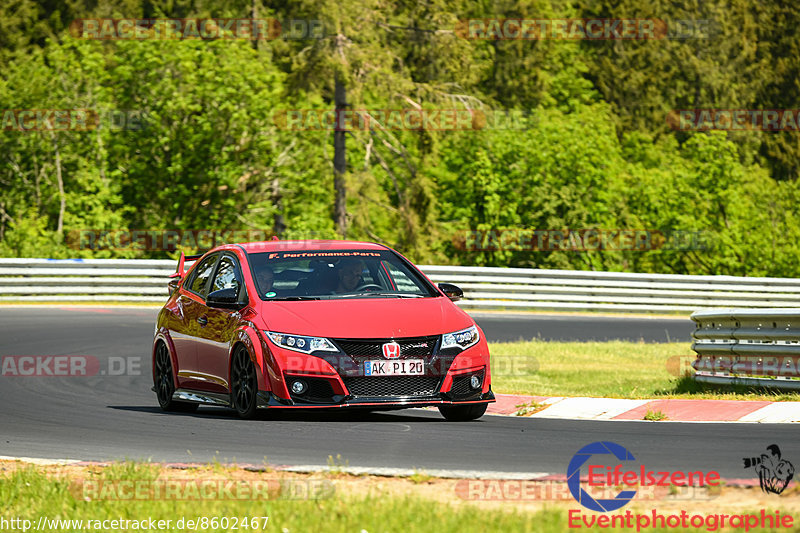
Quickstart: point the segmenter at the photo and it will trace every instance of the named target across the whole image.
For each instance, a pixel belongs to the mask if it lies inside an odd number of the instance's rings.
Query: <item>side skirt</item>
[[[229,394],[228,394],[194,391],[189,389],[178,389],[173,393],[172,400],[181,401],[220,406],[231,407],[232,405]]]

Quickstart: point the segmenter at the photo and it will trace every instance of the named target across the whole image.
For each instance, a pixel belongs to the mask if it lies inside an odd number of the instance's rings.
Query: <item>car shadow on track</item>
[[[221,407],[208,407],[202,406],[195,412],[164,412],[159,407],[145,406],[118,406],[112,405],[107,408],[124,411],[130,411],[165,416],[201,418],[206,419],[228,419],[245,422],[270,421],[326,422],[330,423],[375,422],[409,422],[420,423],[445,421],[436,410],[408,409],[389,411],[347,410],[329,411],[321,411],[317,409],[270,409],[258,411],[255,418],[250,421],[239,419],[234,410]]]

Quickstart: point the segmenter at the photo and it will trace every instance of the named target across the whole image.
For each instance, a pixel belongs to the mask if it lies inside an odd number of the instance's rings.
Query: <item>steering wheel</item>
[[[384,290],[382,286],[375,284],[365,284],[353,289],[356,291],[361,291],[380,290]]]

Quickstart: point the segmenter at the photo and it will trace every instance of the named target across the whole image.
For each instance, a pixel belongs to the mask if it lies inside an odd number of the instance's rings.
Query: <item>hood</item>
[[[299,301],[263,301],[259,303],[259,313],[264,327],[271,331],[291,334],[337,338],[394,338],[438,335],[470,327],[474,322],[467,314],[445,297],[429,298],[387,298]]]

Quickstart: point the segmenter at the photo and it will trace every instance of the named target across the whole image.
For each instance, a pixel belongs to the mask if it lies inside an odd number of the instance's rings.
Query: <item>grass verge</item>
[[[342,491],[337,484],[324,498],[312,499],[272,494],[274,499],[248,499],[224,497],[194,501],[183,499],[185,492],[175,491],[172,497],[165,496],[134,499],[108,499],[108,494],[136,494],[122,489],[122,480],[139,482],[139,487],[152,486],[154,480],[176,475],[157,466],[146,464],[128,463],[105,468],[95,467],[87,475],[96,486],[108,487],[105,497],[96,497],[101,492],[92,488],[95,498],[81,497],[81,483],[86,484],[86,474],[45,473],[41,467],[21,466],[0,474],[0,501],[4,502],[0,520],[18,518],[30,521],[34,530],[41,517],[48,517],[46,531],[84,531],[90,529],[121,531],[140,530],[140,522],[145,519],[164,524],[158,531],[197,531],[351,532],[431,532],[500,531],[514,532],[537,531],[554,532],[566,530],[566,515],[555,510],[526,511],[497,509],[487,510],[468,504],[433,502],[409,492],[387,495],[376,486],[363,491]],[[178,473],[181,479],[214,481],[214,468],[194,473]],[[241,484],[259,476],[229,472],[220,481],[235,480]],[[80,528],[75,523],[57,528],[51,520],[83,520]],[[294,477],[282,479],[285,487],[289,478],[301,484],[304,478]],[[188,520],[201,521],[201,527],[189,527]],[[110,520],[130,520],[138,523],[114,523]],[[425,483],[422,478],[403,483]],[[261,477],[275,479],[275,474],[262,474]]]
[[[111,524],[112,520],[164,522],[158,531],[339,532],[452,532],[462,533],[492,531],[515,532],[559,532],[569,530],[569,513],[579,513],[587,520],[629,512],[648,515],[656,509],[661,515],[678,514],[683,510],[697,515],[757,513],[762,509],[767,513],[796,514],[800,509],[800,494],[791,488],[780,496],[764,494],[757,486],[744,487],[722,486],[717,490],[665,491],[640,490],[632,503],[616,513],[592,513],[573,500],[563,482],[434,479],[424,474],[407,479],[330,473],[307,475],[272,471],[254,472],[232,467],[220,470],[215,464],[195,468],[171,469],[155,464],[126,462],[105,466],[34,466],[12,461],[0,461],[0,496],[3,502],[0,520],[29,520],[33,530],[43,516],[49,520],[39,531],[145,531],[154,529]],[[122,486],[152,487],[155,482],[186,484],[190,482],[254,484],[280,481],[281,491],[269,493],[269,498],[235,498],[225,495],[189,500],[185,491],[165,492],[159,497],[108,498],[108,494],[136,494],[120,490]],[[309,497],[310,492],[283,490],[287,487],[305,486],[322,481],[329,486],[320,497]],[[82,527],[54,526],[53,520],[82,520]],[[206,520],[200,527],[188,525],[188,520]],[[22,530],[19,521],[9,529]],[[117,488],[104,491],[96,488],[101,486]],[[94,486],[86,497],[86,484]],[[614,527],[625,532],[636,528]],[[613,494],[619,488],[608,487]],[[245,516],[250,522],[243,527]],[[233,517],[239,523],[233,528]],[[227,527],[221,523],[227,517]]]
[[[561,342],[527,341],[508,343],[490,343],[492,358],[492,388],[497,393],[543,396],[577,396],[627,398],[632,399],[661,398],[794,401],[800,400],[800,395],[768,389],[756,389],[739,386],[715,386],[695,382],[691,376],[694,372],[690,365],[695,358],[688,342],[655,344],[616,341],[606,342]]]

